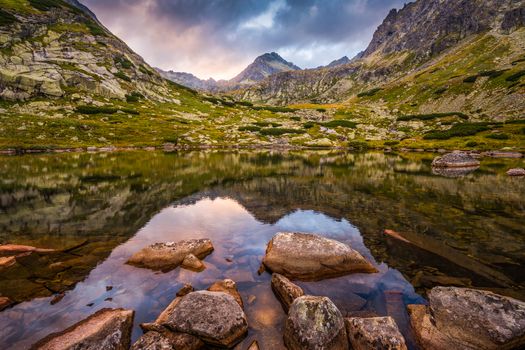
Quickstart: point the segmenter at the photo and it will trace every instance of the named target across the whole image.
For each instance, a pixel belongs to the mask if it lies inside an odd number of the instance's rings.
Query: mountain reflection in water
[[[0,271],[0,293],[18,302],[15,306],[0,313],[0,348],[24,348],[51,332],[61,330],[103,307],[124,307],[136,310],[134,338],[140,336],[139,323],[152,321],[173,298],[183,283],[192,283],[196,289],[205,288],[218,279],[229,278],[235,280],[245,301],[250,328],[246,344],[256,337],[263,348],[282,347],[283,312],[270,287],[270,274],[256,274],[268,241],[278,231],[297,231],[318,233],[350,244],[378,266],[379,274],[357,274],[324,281],[299,283],[307,293],[330,296],[344,314],[391,314],[409,338],[404,304],[425,302],[414,290],[421,294],[436,284],[472,285],[525,299],[522,271],[525,242],[524,182],[506,177],[504,173],[507,168],[520,165],[522,160],[483,160],[480,169],[463,177],[449,178],[433,175],[429,166],[432,154],[388,155],[380,153],[355,154],[324,152],[275,153],[271,152],[195,152],[168,154],[160,153],[130,152],[110,154],[81,154],[4,157],[0,166],[0,243],[13,243],[65,250],[59,254]],[[211,238],[216,249],[205,261],[207,269],[200,273],[179,269],[164,274],[125,265],[127,258],[142,247],[156,242],[175,241],[190,238]],[[401,242],[383,234],[385,228],[403,233],[412,243]],[[54,305],[50,305],[53,295],[65,291],[65,297]],[[52,270],[47,267],[57,261],[64,266],[64,270]]]

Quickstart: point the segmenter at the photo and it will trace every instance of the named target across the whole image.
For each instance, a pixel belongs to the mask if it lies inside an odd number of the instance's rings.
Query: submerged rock
[[[298,286],[294,284],[287,278],[275,272],[272,276],[271,283],[272,289],[277,298],[280,302],[285,312],[288,313],[290,305],[292,304],[295,299],[304,295],[304,291]]]
[[[418,341],[423,349],[495,349],[516,349],[525,345],[525,303],[512,298],[499,295],[486,291],[465,288],[443,287],[434,287],[429,294],[429,306],[419,305],[409,305],[409,310],[412,327]]]
[[[317,280],[359,272],[366,272],[370,273],[378,271],[361,254],[345,244],[337,241],[312,234],[285,232],[281,232],[276,234],[268,244],[265,257],[263,259],[263,263],[265,267],[273,272],[281,274],[289,278],[295,278],[305,280]]]
[[[13,304],[13,301],[7,297],[0,297],[0,311],[2,311],[7,308]]]
[[[291,305],[285,326],[284,341],[289,350],[318,350],[316,349],[344,350],[348,349],[348,343],[344,320],[340,312],[330,299],[326,297],[312,296],[303,296],[296,299]]]
[[[238,291],[237,288],[236,284],[233,280],[229,279],[224,279],[226,280],[216,282],[211,286],[208,289],[208,291],[217,292],[223,292],[228,294],[235,298],[235,299],[242,309],[244,306],[241,296]]]
[[[143,249],[132,256],[127,263],[135,266],[153,269],[154,270],[161,270],[165,272],[173,269],[181,265],[187,256],[191,254],[197,258],[202,259],[211,253],[214,249],[212,243],[209,239],[194,239],[177,242],[157,243]]]
[[[171,332],[165,329],[163,329],[156,331],[149,331],[138,339],[131,348],[131,350],[176,350],[180,349],[189,350],[195,350],[202,349],[205,345],[201,340],[194,336],[188,334]]]
[[[121,309],[102,309],[89,317],[61,332],[52,334],[33,345],[31,349],[48,350],[76,349],[91,350],[122,350],[129,349],[131,341],[131,333],[133,322],[134,311]]]
[[[396,350],[406,350],[407,348],[404,338],[400,332],[393,318],[389,317],[382,317],[360,318],[354,317],[356,318],[348,318],[346,322],[348,338],[353,350],[383,349]]]
[[[521,168],[512,168],[514,169],[509,169],[506,174],[509,176],[525,176],[525,169]]]
[[[436,157],[432,163],[432,167],[440,168],[445,167],[461,168],[478,167],[480,164],[480,162],[465,152],[455,151],[456,152],[446,154],[441,157]]]
[[[239,342],[246,334],[248,330],[248,324],[246,316],[235,298],[228,294],[222,292],[196,291],[188,294],[170,306],[171,310],[164,314],[162,318],[162,325],[173,331],[185,333],[193,335],[199,338],[208,344],[215,346],[230,348]]]

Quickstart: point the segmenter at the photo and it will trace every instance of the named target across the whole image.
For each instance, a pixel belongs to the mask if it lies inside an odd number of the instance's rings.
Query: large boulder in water
[[[373,265],[364,258],[361,254],[345,244],[337,241],[312,234],[285,232],[281,232],[276,234],[268,244],[265,257],[263,259],[263,263],[265,267],[273,272],[281,274],[289,278],[305,280],[319,280],[331,277],[335,277],[358,272],[377,272]]]
[[[455,151],[455,152],[446,154],[441,157],[436,157],[432,163],[432,167],[439,168],[445,168],[449,167],[458,168],[466,168],[479,167],[480,163],[479,161],[468,154],[464,152]]]
[[[69,350],[73,349],[94,350],[104,349],[105,350],[126,350],[130,348],[134,311],[121,309],[102,309],[97,312],[86,319],[61,332],[49,335],[31,347],[32,349],[45,350]]]
[[[248,324],[246,316],[241,307],[234,297],[229,294],[222,292],[198,291],[187,294],[171,305],[169,311],[160,317],[163,325],[173,331],[185,333],[193,335],[199,338],[209,345],[230,348],[241,341],[248,331]]]
[[[400,332],[394,320],[390,317],[379,317],[361,318],[355,317],[346,319],[348,338],[353,350],[383,349],[396,350],[406,350],[407,348],[404,338]]]
[[[409,305],[409,310],[412,327],[418,341],[423,349],[474,349],[493,350],[517,349],[525,346],[525,303],[512,298],[499,295],[486,291],[465,288],[445,287],[434,287],[429,294],[429,306],[419,305]]]
[[[289,350],[316,350],[320,349],[333,350],[348,350],[348,342],[344,320],[340,312],[330,299],[326,297],[312,296],[303,296],[294,300],[290,308],[285,325],[284,341]]]
[[[197,259],[202,259],[211,253],[214,249],[212,242],[208,239],[194,239],[177,242],[157,243],[143,249],[132,256],[127,263],[135,266],[149,268],[155,270],[169,271],[177,267],[182,264],[185,258],[189,255],[194,255]]]

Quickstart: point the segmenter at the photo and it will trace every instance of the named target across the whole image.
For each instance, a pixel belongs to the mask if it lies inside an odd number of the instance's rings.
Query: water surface
[[[285,315],[270,289],[270,273],[257,274],[268,241],[278,231],[296,231],[316,233],[348,243],[374,263],[380,272],[376,274],[358,274],[317,282],[299,282],[307,293],[330,296],[345,315],[392,315],[411,343],[405,307],[409,303],[424,303],[425,292],[434,285],[474,286],[525,299],[523,274],[525,239],[525,180],[508,178],[504,173],[509,167],[523,166],[523,160],[483,159],[481,169],[461,177],[447,177],[433,174],[429,166],[433,154],[388,155],[381,153],[287,152],[226,152],[211,151],[182,153],[140,152],[97,154],[73,154],[2,157],[0,164],[0,243],[13,243],[65,250],[58,255],[27,258],[11,268],[0,271],[0,293],[20,303],[0,313],[0,348],[24,349],[48,333],[61,330],[104,307],[122,307],[136,310],[134,340],[141,334],[138,324],[152,321],[167,306],[184,283],[192,283],[196,289],[206,288],[218,279],[230,278],[236,281],[245,303],[251,329],[243,347],[256,338],[263,348],[282,348],[282,331]],[[126,265],[127,258],[145,246],[157,242],[176,241],[190,238],[211,238],[216,250],[204,260],[208,269],[200,273],[179,269],[164,274]],[[386,228],[398,231],[410,240],[410,244],[389,237],[383,233]],[[59,301],[52,299],[62,292],[66,295]]]

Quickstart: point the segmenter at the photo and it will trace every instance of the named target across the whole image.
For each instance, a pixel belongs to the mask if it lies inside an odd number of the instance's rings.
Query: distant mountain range
[[[207,80],[200,79],[190,73],[183,72],[165,71],[157,68],[157,71],[165,78],[174,82],[193,89],[211,92],[224,92],[248,87],[261,81],[273,74],[282,72],[300,70],[302,69],[292,63],[287,61],[274,51],[270,53],[266,53],[258,57],[240,73],[235,77],[229,80],[221,80],[217,81],[211,78]]]

